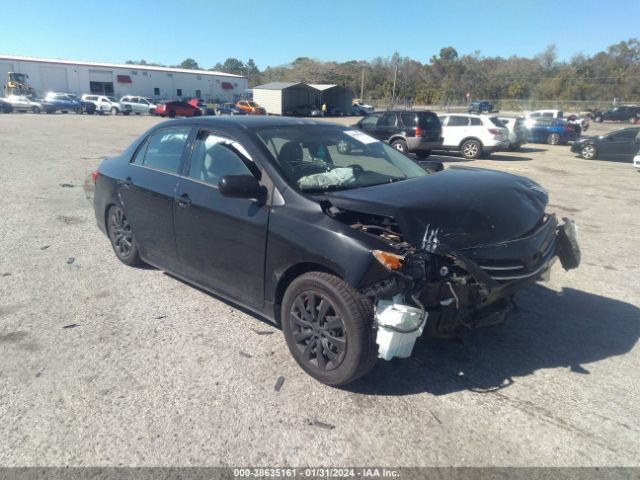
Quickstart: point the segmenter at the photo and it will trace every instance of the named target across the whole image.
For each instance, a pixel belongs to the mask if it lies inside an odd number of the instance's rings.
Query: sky
[[[566,60],[579,53],[591,55],[623,40],[640,36],[640,0],[367,0],[296,0],[172,0],[112,0],[108,2],[22,0],[3,3],[0,36],[0,54],[6,54],[118,63],[139,59],[171,65],[190,57],[196,60],[202,68],[209,68],[231,56],[245,61],[252,57],[260,69],[285,64],[299,57],[309,57],[326,61],[370,60],[378,56],[387,57],[396,52],[425,63],[443,47],[453,46],[460,55],[479,51],[482,56],[534,56],[550,44],[556,44],[559,59]]]

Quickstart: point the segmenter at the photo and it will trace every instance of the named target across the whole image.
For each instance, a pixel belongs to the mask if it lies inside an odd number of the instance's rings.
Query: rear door
[[[446,125],[443,128],[444,146],[457,148],[463,139],[468,135],[469,125],[469,117],[462,115],[449,115],[446,121]]]
[[[250,158],[246,150],[227,133],[209,129],[200,129],[195,137],[190,160],[178,185],[173,206],[176,244],[182,273],[205,288],[209,288],[255,306],[262,306],[264,299],[264,269],[269,211],[269,207],[255,200],[225,197],[219,192],[218,183],[221,177],[227,175],[252,175],[259,179],[262,175]]]
[[[397,126],[398,122],[396,113],[384,113],[378,121],[376,128],[373,135],[380,140],[384,141],[388,141],[393,134],[397,132],[398,128]]]
[[[171,270],[178,270],[177,255],[173,229],[173,204],[177,185],[192,127],[188,126],[162,128],[151,134],[136,152],[130,164],[129,176],[119,182],[118,192],[126,215],[131,225],[143,257],[154,265]]]

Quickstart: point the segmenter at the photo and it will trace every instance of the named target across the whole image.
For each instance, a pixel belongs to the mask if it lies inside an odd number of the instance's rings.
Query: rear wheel
[[[172,110],[168,112],[168,116],[171,118],[175,118],[176,116],[176,112]]]
[[[399,151],[403,153],[408,153],[408,147],[405,141],[400,139],[396,139],[398,140],[394,140],[391,144],[392,147]]]
[[[373,316],[373,306],[341,279],[331,274],[319,272],[312,272],[301,275],[290,284],[284,295],[281,312],[281,322],[286,341],[292,355],[305,372],[321,382],[330,385],[344,385],[352,382],[365,374],[375,365],[377,350],[372,326]]]
[[[593,145],[585,145],[580,151],[580,156],[581,156],[585,159],[592,160],[590,159],[595,159],[597,155],[597,151],[595,146]]]
[[[598,123],[602,123],[603,121],[603,117],[600,115],[596,115],[594,119],[594,121]]]
[[[475,140],[468,140],[463,143],[461,147],[461,151],[464,157],[468,159],[475,159],[479,158],[482,154],[482,146],[479,141]]]
[[[561,141],[560,135],[557,133],[552,133],[547,136],[547,143],[551,145],[556,145],[560,144],[560,139]]]
[[[118,259],[127,265],[132,266],[140,265],[143,263],[140,258],[136,240],[133,234],[132,229],[121,207],[115,206],[110,207],[107,216],[107,231],[114,251]]]
[[[81,108],[77,108],[75,111],[75,113],[80,115],[83,114],[83,109]]]
[[[637,120],[637,117],[630,117],[628,120],[629,123],[631,124],[635,124]]]

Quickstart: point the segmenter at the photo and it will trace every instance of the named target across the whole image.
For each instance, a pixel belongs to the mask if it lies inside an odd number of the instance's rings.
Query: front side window
[[[286,181],[301,192],[314,193],[332,190],[345,190],[389,183],[426,175],[426,171],[413,161],[385,143],[377,140],[361,131],[335,126],[319,126],[299,126],[273,127],[256,131],[259,140],[271,154],[272,162],[278,167]]]
[[[190,162],[188,176],[193,179],[216,185],[223,176],[230,175],[253,175],[248,167],[246,162],[252,162],[244,147],[234,140],[216,133],[205,131],[200,131],[194,144],[193,151]]]
[[[381,116],[381,114],[370,114],[372,115],[368,115],[361,120],[361,126],[362,128],[373,129],[375,128]]]
[[[143,166],[170,173],[178,173],[184,149],[186,145],[191,128],[189,127],[175,127],[161,130],[151,135],[148,140],[146,149],[142,163]],[[133,163],[138,163],[135,159]]]

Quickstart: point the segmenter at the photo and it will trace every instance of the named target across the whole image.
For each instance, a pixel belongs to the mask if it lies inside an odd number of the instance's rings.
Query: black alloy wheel
[[[119,260],[128,265],[132,266],[139,265],[142,263],[132,229],[122,209],[117,206],[112,206],[109,210],[107,218],[107,224],[108,234],[114,251]]]
[[[331,274],[320,272],[311,272],[302,275],[294,280],[286,290],[281,307],[281,322],[287,344],[292,355],[298,364],[310,375],[323,383],[330,385],[342,385],[352,382],[368,372],[373,366],[377,358],[377,346],[375,342],[375,332],[372,325],[373,315],[373,306],[341,279]]]

